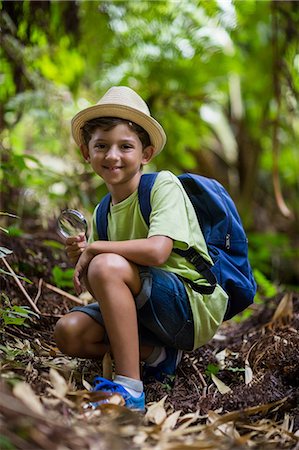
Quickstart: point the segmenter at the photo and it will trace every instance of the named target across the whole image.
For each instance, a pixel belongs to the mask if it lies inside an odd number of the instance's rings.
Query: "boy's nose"
[[[107,160],[108,159],[118,159],[119,155],[119,152],[117,146],[111,146],[108,151],[107,151],[105,156]]]

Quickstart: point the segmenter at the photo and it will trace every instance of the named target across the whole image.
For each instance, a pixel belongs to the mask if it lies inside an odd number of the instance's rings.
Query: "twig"
[[[41,316],[44,317],[49,317],[60,318],[64,316],[64,314],[57,314],[45,313],[41,313]]]
[[[41,294],[42,288],[43,279],[40,279],[38,285],[38,291],[34,300],[35,305],[36,304]]]
[[[43,284],[49,289],[63,296],[72,301],[81,305],[85,305],[85,302],[70,294],[57,287],[43,281]]]
[[[207,384],[202,374],[198,368],[196,366],[194,362],[192,362],[192,366],[194,370],[195,370],[199,377],[203,386],[203,387],[207,387]]]
[[[40,310],[37,307],[30,297],[18,278],[13,270],[5,258],[1,258],[3,262],[11,274],[20,289],[23,293],[26,298],[34,311],[39,314],[41,314]]]

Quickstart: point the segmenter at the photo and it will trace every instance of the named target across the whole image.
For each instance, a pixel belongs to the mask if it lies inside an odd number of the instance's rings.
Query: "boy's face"
[[[94,131],[87,147],[81,148],[83,155],[90,163],[94,171],[109,185],[113,185],[122,184],[132,179],[136,174],[140,173],[140,169],[142,165],[148,163],[153,153],[153,147],[150,146],[143,149],[142,144],[137,134],[133,131],[125,124],[120,124],[107,131],[98,128]]]

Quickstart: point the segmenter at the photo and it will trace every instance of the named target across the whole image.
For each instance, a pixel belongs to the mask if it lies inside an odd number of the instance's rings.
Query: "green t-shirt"
[[[151,212],[149,229],[141,215],[138,199],[138,192],[136,191],[123,201],[110,207],[110,211],[108,215],[108,239],[112,241],[119,241],[150,237],[157,235],[164,235],[174,240],[174,248],[185,249],[192,247],[201,253],[203,257],[212,262],[193,207],[189,198],[177,177],[168,171],[163,171],[158,174],[151,192]],[[203,295],[193,290],[186,282],[185,287],[189,298],[194,320],[194,348],[200,347],[211,339],[222,322],[227,307],[227,295],[218,284],[211,295]],[[208,283],[184,257],[172,252],[165,264],[158,267],[191,280],[200,286]],[[96,211],[95,210],[90,241],[98,240],[95,223]]]

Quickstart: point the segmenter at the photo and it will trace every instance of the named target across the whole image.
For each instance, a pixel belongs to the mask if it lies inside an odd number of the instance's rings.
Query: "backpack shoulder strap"
[[[151,212],[151,206],[150,202],[151,190],[157,177],[158,173],[150,173],[144,174],[141,177],[138,189],[138,198],[141,211],[143,217],[147,225],[149,226],[149,220]],[[108,218],[109,208],[111,200],[111,194],[107,194],[101,201],[97,207],[96,216],[96,222],[97,232],[100,240],[108,240],[107,230],[108,228]]]
[[[155,173],[151,173],[143,174],[141,177],[138,189],[138,199],[142,215],[148,227],[149,226],[149,222],[151,211],[150,196],[151,198],[151,191],[157,177],[158,173],[154,172]]]
[[[101,201],[98,206],[97,208],[96,215],[96,222],[97,232],[100,240],[108,240],[107,230],[108,226],[108,215],[111,198],[111,194],[107,194]]]

